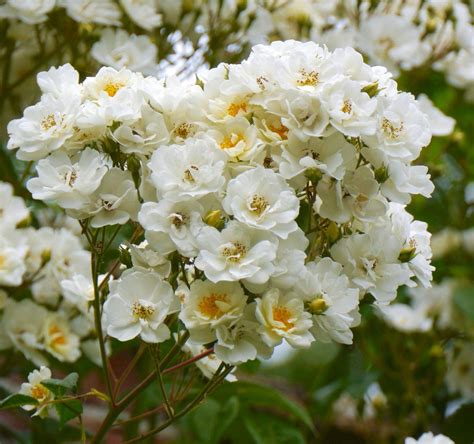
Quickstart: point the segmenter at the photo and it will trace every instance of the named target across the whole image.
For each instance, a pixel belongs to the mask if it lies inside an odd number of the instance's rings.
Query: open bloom
[[[224,209],[238,220],[249,226],[259,229],[271,231],[278,236],[286,239],[290,233],[298,229],[295,221],[299,211],[299,201],[294,192],[282,177],[271,170],[258,167],[240,174],[229,182],[226,196],[223,201]]]
[[[52,375],[51,370],[47,367],[41,366],[39,370],[33,370],[28,376],[28,383],[22,383],[21,388],[19,393],[33,398],[38,401],[38,405],[24,405],[22,408],[28,411],[36,410],[33,416],[37,416],[43,417],[47,416],[49,407],[48,402],[54,400],[54,394],[47,388],[41,384],[42,381],[50,379]]]
[[[139,336],[146,342],[159,343],[170,338],[170,330],[164,322],[168,315],[179,310],[179,301],[175,296],[171,286],[156,273],[149,271],[140,271],[132,268],[123,274],[119,280],[110,283],[110,294],[104,305],[104,325],[108,335],[122,341],[127,341]]]
[[[259,331],[265,341],[268,345],[273,347],[281,343],[284,338],[292,347],[308,347],[314,339],[309,330],[313,324],[310,313],[306,312],[304,308],[303,300],[292,294],[283,294],[278,288],[273,288],[264,294],[261,298],[257,298],[256,317],[260,324]]]

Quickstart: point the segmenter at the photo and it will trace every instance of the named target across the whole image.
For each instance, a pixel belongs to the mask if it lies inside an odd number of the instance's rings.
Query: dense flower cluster
[[[71,216],[97,228],[134,222],[144,227],[145,241],[129,246],[133,265],[112,283],[102,314],[107,335],[125,341],[140,336],[145,342],[160,343],[173,336],[165,320],[175,312],[190,334],[190,344],[197,346],[213,343],[217,358],[232,365],[272,354],[273,348],[284,340],[294,347],[307,347],[314,340],[352,343],[351,328],[359,324],[359,301],[370,296],[377,305],[387,305],[394,299],[399,286],[431,285],[429,234],[424,223],[415,220],[404,208],[414,194],[429,196],[433,189],[426,167],[412,164],[431,139],[430,121],[412,95],[399,92],[387,69],[367,66],[355,50],[343,49],[332,52],[315,44],[290,41],[256,46],[248,59],[237,65],[222,64],[206,73],[197,84],[185,84],[173,78],[162,81],[123,69],[104,68],[81,83],[77,72],[68,64],[37,75],[42,94],[40,102],[26,109],[23,117],[9,123],[9,149],[17,149],[18,159],[36,161],[37,175],[26,184],[35,199],[56,203]],[[86,316],[91,276],[76,266],[74,274],[61,283],[64,293],[80,299]],[[183,265],[178,281],[172,276],[177,260]]]
[[[304,37],[327,44],[330,48],[345,47],[353,47],[365,54],[371,63],[385,65],[394,75],[423,66],[430,66],[435,70],[443,72],[446,76],[447,81],[455,87],[467,90],[468,97],[472,97],[474,89],[474,31],[471,12],[468,5],[459,0],[445,1],[430,0],[426,1],[413,0],[398,2],[388,1],[372,2],[368,1],[352,2],[337,0],[321,2],[304,2],[293,0],[284,4],[273,13],[272,20],[275,32],[284,38]]]
[[[10,184],[0,182],[0,350],[13,348],[21,352],[29,360],[38,365],[47,364],[48,355],[65,362],[75,362],[83,352],[97,363],[97,343],[93,336],[94,329],[91,315],[88,311],[86,298],[89,291],[90,277],[86,282],[80,281],[81,277],[90,275],[90,253],[84,249],[74,224],[63,222],[61,228],[43,227],[37,229],[29,226],[30,214],[22,198],[13,196],[13,190]],[[19,298],[20,290],[30,290],[32,298]]]

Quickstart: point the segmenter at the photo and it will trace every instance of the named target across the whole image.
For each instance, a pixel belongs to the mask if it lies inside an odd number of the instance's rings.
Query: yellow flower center
[[[110,97],[114,97],[119,90],[126,85],[124,84],[126,83],[119,81],[113,81],[113,80],[108,82],[104,85],[103,89]]]
[[[67,339],[65,334],[63,330],[57,325],[53,324],[48,328],[48,332],[50,337],[49,345],[50,343],[51,348],[55,349],[66,344],[67,343]]]
[[[41,384],[36,384],[31,387],[31,396],[39,401],[43,401],[47,398],[49,394],[49,390]]]
[[[228,115],[234,117],[241,111],[245,113],[247,113],[247,109],[248,105],[245,101],[240,103],[231,103],[228,108],[227,111]]]
[[[287,140],[288,136],[287,137],[288,131],[289,131],[287,127],[282,124],[279,125],[281,126],[277,126],[269,125],[269,129],[273,132],[279,135],[282,140]]]
[[[287,308],[283,306],[275,306],[272,310],[273,317],[274,321],[280,322],[285,326],[280,329],[287,331],[292,328],[294,327],[294,323],[289,320],[292,316],[292,315],[291,311]]]
[[[175,127],[174,132],[177,136],[183,139],[186,139],[191,133],[193,128],[192,124],[187,123],[183,123]]]
[[[140,319],[145,320],[149,320],[153,314],[154,314],[155,310],[153,307],[149,306],[145,306],[139,303],[140,302],[135,302],[132,306],[132,312],[136,320]]]
[[[349,114],[352,110],[352,104],[350,100],[346,99],[345,101],[344,99],[343,105],[341,109],[342,112],[346,114]]]
[[[316,86],[319,82],[319,74],[315,71],[311,71],[309,72],[304,69],[301,69],[299,73],[300,73],[301,77],[296,83],[300,86]]]
[[[384,118],[382,122],[382,128],[386,135],[390,138],[395,139],[399,137],[404,128],[404,125],[402,121],[398,127],[396,126],[386,118]]]
[[[234,148],[239,142],[244,141],[244,137],[240,134],[233,134],[230,136],[225,136],[220,145],[221,149],[227,149]]]
[[[250,207],[251,212],[258,216],[262,215],[263,212],[268,208],[269,204],[267,200],[262,196],[256,194],[254,195],[253,195],[249,204],[249,209]]]
[[[219,318],[225,313],[221,309],[216,303],[217,301],[222,302],[229,303],[229,298],[227,294],[217,294],[213,293],[209,295],[202,298],[198,304],[198,308],[201,313],[207,317],[215,319]]]
[[[44,118],[41,123],[41,128],[46,131],[55,126],[56,126],[56,122],[55,118],[53,114],[50,114]]]
[[[183,178],[185,181],[193,183],[195,180],[193,174],[192,175],[192,170],[197,171],[199,171],[199,169],[197,166],[193,165],[192,164],[189,168],[184,171],[184,175]]]
[[[222,251],[222,255],[226,258],[227,261],[237,263],[246,255],[247,251],[247,247],[240,242],[232,242],[231,246],[224,247]]]

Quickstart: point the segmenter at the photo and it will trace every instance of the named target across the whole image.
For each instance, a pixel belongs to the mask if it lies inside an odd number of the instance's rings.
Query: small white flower
[[[197,238],[200,250],[195,262],[196,267],[204,271],[207,278],[213,282],[226,281],[236,281],[243,280],[252,284],[262,284],[267,282],[274,270],[272,262],[275,258],[278,244],[277,239],[270,234],[263,231],[251,229],[236,221],[231,221],[222,232],[209,226],[201,230]]]
[[[67,13],[71,18],[80,23],[96,23],[104,25],[119,25],[120,23],[121,13],[119,8],[113,0],[62,0]]]
[[[281,343],[284,338],[293,348],[308,347],[314,339],[309,330],[313,324],[310,314],[304,311],[304,301],[293,294],[282,294],[278,288],[273,288],[264,294],[261,298],[257,298],[256,317],[260,324],[259,331],[265,341],[269,346],[273,347]]]
[[[221,326],[225,326],[229,327],[235,324],[241,317],[245,308],[247,299],[239,283],[229,282],[221,282],[214,284],[208,281],[195,280],[191,285],[189,289],[185,286],[182,286],[176,291],[182,303],[180,318],[190,333],[190,341],[202,344],[210,343],[216,339],[216,329]]]
[[[122,341],[127,341],[139,336],[146,342],[157,343],[167,340],[170,336],[170,330],[164,322],[168,315],[179,310],[179,302],[175,296],[171,286],[156,273],[130,269],[122,275],[120,279],[110,283],[110,293],[104,305],[104,325],[108,335]]]
[[[18,149],[16,154],[18,159],[25,160],[37,160],[62,147],[67,140],[73,136],[75,120],[79,105],[78,98],[73,96],[68,98],[62,96],[59,100],[50,94],[42,95],[41,101],[36,104],[25,109],[23,117],[12,121],[8,124],[7,130],[10,138],[7,147],[9,149]]]
[[[351,345],[353,336],[350,328],[356,326],[360,319],[357,309],[359,301],[359,291],[351,287],[349,280],[343,273],[342,266],[328,258],[323,258],[316,262],[306,263],[306,270],[300,277],[293,294],[298,295],[305,301],[308,311],[313,314],[313,325],[311,332],[317,340],[324,342],[334,341]]]
[[[29,212],[22,198],[13,195],[13,188],[11,184],[4,182],[0,182],[0,232],[4,230],[6,231],[15,229],[17,225],[23,221],[29,220]]]
[[[299,211],[299,201],[294,192],[281,176],[269,169],[258,167],[240,174],[228,183],[226,196],[222,203],[227,213],[233,215],[238,220],[251,227],[272,232],[282,238],[286,239],[290,233],[298,229],[295,221]]]
[[[198,255],[198,247],[196,237],[199,232],[205,225],[202,219],[203,207],[197,202],[190,201],[180,202],[172,202],[165,199],[157,203],[151,202],[147,202],[143,204],[138,215],[138,219],[140,223],[147,231],[147,235],[149,240],[157,250],[163,254],[167,254],[177,249],[181,254],[187,257],[192,257]]]
[[[105,66],[110,66],[116,69],[126,68],[146,74],[155,74],[157,67],[157,48],[148,37],[142,35],[138,36],[134,34],[130,35],[123,29],[115,29],[107,28],[102,33],[100,40],[93,45],[91,51],[91,55],[100,63]]]
[[[120,3],[133,22],[142,28],[149,31],[161,25],[162,21],[161,15],[157,13],[157,4],[156,0],[120,0]]]
[[[104,176],[99,187],[94,193],[90,195],[88,204],[80,210],[70,210],[71,215],[78,218],[87,217],[91,217],[91,226],[96,227],[102,227],[107,225],[124,224],[131,219],[136,220],[140,205],[136,188],[130,172],[121,170],[117,168],[111,168]]]
[[[51,354],[60,361],[69,362],[73,362],[77,360],[81,353],[79,348],[80,344],[79,337],[71,332],[70,328],[66,319],[56,313],[47,316],[44,323],[43,330],[43,341],[45,350]]]
[[[47,20],[47,15],[55,6],[57,0],[7,0],[5,5],[0,6],[0,17],[5,18],[15,18],[31,25],[41,23]]]
[[[448,368],[446,376],[446,382],[451,393],[460,393],[463,398],[467,400],[471,400],[474,399],[474,344],[471,342],[459,342],[457,345],[457,349],[451,350],[448,356]]]
[[[422,435],[417,439],[410,437],[406,438],[404,444],[455,444],[453,440],[446,436],[441,434],[435,435],[431,432],[427,432]]]
[[[42,385],[42,381],[50,379],[52,375],[51,370],[47,367],[41,366],[39,370],[34,370],[28,374],[28,383],[22,383],[19,393],[33,398],[38,401],[38,405],[26,405],[22,406],[23,409],[29,411],[36,410],[33,416],[47,417],[50,405],[46,404],[54,399],[54,394],[49,389]]]
[[[215,144],[212,140],[205,138],[186,140],[184,145],[177,145],[163,146],[156,150],[151,159],[149,166],[152,172],[151,180],[157,190],[158,196],[176,202],[197,199],[206,195],[220,191],[225,183],[224,173],[225,161],[225,155]]]
[[[30,179],[27,183],[27,188],[32,194],[34,198],[39,200],[54,201],[64,208],[68,208],[79,210],[87,204],[90,196],[99,186],[108,169],[109,163],[103,154],[89,148],[86,148],[75,162],[66,153],[62,152],[53,153],[52,155],[39,161],[36,168],[39,177]]]

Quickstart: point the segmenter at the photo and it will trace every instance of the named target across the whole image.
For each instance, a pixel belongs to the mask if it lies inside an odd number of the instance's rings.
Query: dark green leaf
[[[311,417],[307,411],[303,406],[288,398],[278,391],[270,387],[243,381],[239,381],[231,384],[223,384],[215,394],[223,399],[228,399],[233,396],[237,396],[240,402],[253,406],[261,406],[280,411],[282,414],[286,414],[301,422],[306,425],[309,429],[314,430],[314,426]]]
[[[244,424],[256,444],[305,444],[306,442],[305,438],[301,431],[294,425],[283,419],[258,412],[253,412],[250,414],[246,414],[243,418]]]
[[[75,399],[71,399],[60,403],[56,403],[55,407],[58,414],[59,420],[61,427],[65,425],[68,421],[83,413],[83,408],[82,404],[79,400]]]
[[[37,405],[38,401],[34,398],[26,395],[20,394],[12,394],[0,402],[0,409],[6,409],[24,406],[25,405]]]
[[[474,435],[474,423],[472,420],[474,417],[474,402],[469,404],[466,404],[460,407],[454,414],[447,418],[445,425],[442,431],[443,433],[451,438],[458,444],[472,444]]]
[[[65,393],[69,391],[75,391],[76,387],[77,387],[78,375],[77,373],[71,373],[62,380],[58,379],[50,379],[44,380],[40,383],[50,390],[55,396],[59,397],[64,396]]]
[[[219,420],[215,428],[215,441],[220,443],[220,439],[224,434],[225,432],[235,419],[239,412],[239,401],[237,397],[233,396],[234,397],[229,398],[227,402],[223,405],[219,413]]]
[[[199,440],[204,443],[208,444],[217,442],[214,431],[217,423],[220,419],[219,409],[220,411],[220,403],[212,399],[207,399],[204,403],[197,408],[194,413],[192,418],[193,428]]]

